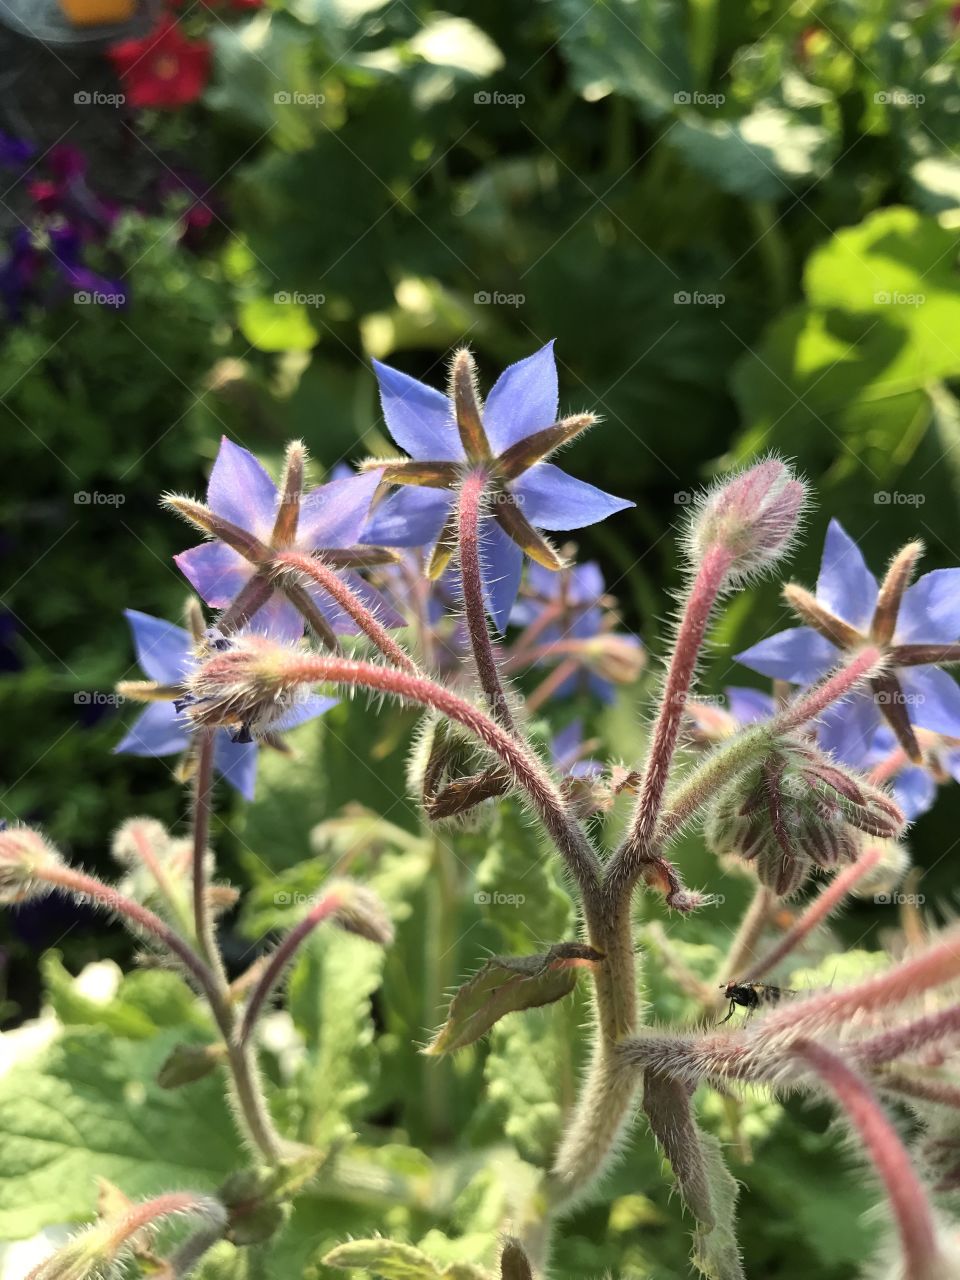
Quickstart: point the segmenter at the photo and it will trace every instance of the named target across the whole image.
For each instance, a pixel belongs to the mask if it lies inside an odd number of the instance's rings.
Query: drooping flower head
[[[456,491],[466,470],[481,469],[488,475],[488,510],[481,532],[481,560],[488,613],[503,632],[518,591],[524,555],[554,572],[564,563],[540,532],[584,528],[634,504],[571,477],[546,459],[595,423],[592,413],[558,420],[558,381],[552,341],[538,352],[504,370],[482,406],[476,393],[474,363],[468,351],[457,352],[447,395],[399,371],[375,361],[385,422],[393,440],[411,456],[384,464],[383,484],[400,486],[378,508],[364,535],[365,541],[388,546],[431,547],[429,574],[439,576],[452,556],[456,526]]]
[[[192,743],[190,722],[178,708],[187,684],[198,667],[204,637],[196,625],[192,631],[134,610],[127,610],[126,615],[132,631],[138,662],[149,680],[119,686],[125,696],[150,703],[116,747],[116,752],[144,756],[163,756],[190,751]],[[241,735],[224,728],[216,731],[213,766],[247,800],[253,799],[260,743],[242,739]],[[337,704],[334,698],[312,695],[301,700],[272,726],[271,745],[280,745],[276,735],[306,722]],[[230,643],[214,637],[214,644]]]
[[[759,673],[797,684],[813,683],[842,658],[868,645],[879,646],[889,661],[886,670],[871,681],[870,688],[843,701],[824,715],[820,741],[840,758],[854,763],[865,759],[884,718],[913,762],[922,760],[915,728],[960,737],[960,687],[938,664],[960,662],[960,569],[933,570],[909,586],[913,568],[923,548],[917,543],[908,544],[893,560],[881,585],[876,581],[857,546],[836,520],[830,521],[815,595],[791,583],[784,591],[786,600],[807,625],[780,632],[738,655],[738,660]]]
[[[303,614],[274,584],[272,562],[277,552],[292,549],[321,556],[332,569],[347,570],[394,559],[391,552],[379,553],[357,543],[379,481],[379,474],[351,475],[303,492],[305,451],[296,441],[288,449],[284,474],[279,489],[254,455],[224,437],[209,479],[206,505],[171,495],[167,504],[215,539],[177,555],[174,560],[203,599],[214,608],[231,610],[233,626],[255,616],[259,626],[277,637],[295,641],[303,635]],[[320,614],[319,624],[335,634],[357,634],[356,624],[328,594],[313,586],[297,589],[309,595]],[[370,586],[352,572],[343,573],[348,584],[388,627],[403,623]]]

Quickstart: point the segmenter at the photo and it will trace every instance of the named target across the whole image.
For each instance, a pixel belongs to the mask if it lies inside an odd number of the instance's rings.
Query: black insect
[[[773,985],[757,982],[745,982],[731,981],[721,985],[725,997],[729,1002],[729,1012],[719,1025],[729,1021],[733,1016],[738,1006],[746,1008],[750,1013],[765,1004],[776,1004],[786,995],[794,994],[790,991]]]

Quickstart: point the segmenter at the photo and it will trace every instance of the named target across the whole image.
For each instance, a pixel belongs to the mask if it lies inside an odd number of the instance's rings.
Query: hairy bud
[[[732,558],[729,581],[740,581],[770,566],[788,552],[795,537],[807,498],[805,485],[787,464],[771,456],[713,488],[702,499],[694,510],[686,539],[688,552],[695,563],[700,563],[708,552],[716,548],[724,548]]]
[[[643,647],[634,637],[608,632],[603,632],[585,642],[585,659],[590,668],[600,677],[613,683],[629,685],[637,681],[646,664],[646,652]]]
[[[783,897],[797,890],[814,863],[825,869],[856,860],[861,850],[861,833],[884,839],[895,839],[904,831],[905,818],[886,794],[828,759],[806,739],[784,737],[772,751],[729,784],[717,797],[707,823],[707,839],[717,854],[732,853],[754,864],[761,883]]]
[[[214,652],[199,665],[186,683],[184,697],[174,705],[199,729],[227,727],[233,730],[236,741],[246,742],[268,736],[292,710],[309,696],[309,687],[290,676],[290,661],[293,651],[263,636],[251,633],[237,637],[228,650]]]
[[[0,903],[7,905],[25,901],[30,898],[44,895],[49,890],[42,882],[42,872],[48,867],[61,865],[61,860],[57,851],[38,831],[26,826],[4,827],[0,831]]]

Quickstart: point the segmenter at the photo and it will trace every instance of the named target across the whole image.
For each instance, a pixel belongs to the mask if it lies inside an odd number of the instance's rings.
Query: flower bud
[[[43,896],[49,890],[42,882],[42,873],[45,867],[62,865],[57,851],[38,831],[26,826],[9,827],[4,824],[0,832],[0,904],[8,905],[24,901],[33,897]]]
[[[117,829],[112,838],[111,851],[113,858],[122,865],[129,868],[138,867],[145,857],[149,858],[162,859],[168,855],[170,842],[169,834],[160,822],[149,818],[134,817],[127,820]]]
[[[712,488],[699,502],[693,513],[686,540],[688,552],[693,562],[699,564],[708,552],[722,547],[734,558],[729,573],[729,582],[740,581],[770,566],[788,552],[796,534],[806,501],[806,487],[789,466],[774,457],[770,457]]]
[[[178,712],[185,715],[198,730],[225,727],[234,730],[234,740],[240,742],[263,740],[297,705],[309,698],[310,686],[290,676],[291,660],[296,652],[263,636],[252,633],[239,635],[228,650],[214,652],[198,666],[186,682],[184,697],[175,703]]]
[[[759,881],[782,897],[796,891],[814,863],[825,869],[856,860],[861,850],[861,833],[881,839],[896,839],[906,826],[903,816],[886,794],[830,760],[805,738],[783,738],[770,753],[731,782],[717,797],[707,823],[707,840],[717,854],[732,853],[755,864]]]
[[[635,637],[609,632],[601,633],[585,642],[585,658],[591,669],[601,678],[617,684],[632,684],[638,679],[646,664],[646,653],[642,645]]]

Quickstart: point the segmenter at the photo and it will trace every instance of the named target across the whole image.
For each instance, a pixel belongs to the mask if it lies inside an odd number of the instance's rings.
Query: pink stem
[[[517,731],[500,677],[489,634],[484,600],[479,551],[479,532],[482,501],[489,477],[486,471],[478,469],[468,473],[462,484],[459,497],[459,557],[467,627],[479,680],[495,718],[516,738]]]
[[[260,976],[247,1004],[237,1040],[241,1048],[248,1043],[261,1011],[298,949],[314,929],[323,921],[339,909],[343,901],[337,893],[331,892],[321,899],[299,923],[280,942]]]
[[[914,999],[929,989],[949,982],[960,976],[960,935],[955,929],[938,944],[886,972],[841,991],[830,991],[786,1005],[766,1015],[763,1022],[764,1037],[776,1036],[783,1032],[801,1034],[817,1033],[828,1027],[842,1024],[856,1014],[886,1010],[895,1005]]]
[[[122,894],[111,886],[91,876],[66,866],[45,866],[37,875],[42,881],[63,890],[84,895],[97,905],[120,914],[135,933],[141,930],[151,935],[178,958],[196,979],[197,983],[212,1002],[217,998],[217,988],[214,974],[192,948],[159,917],[147,908]]]
[[[936,1041],[960,1034],[960,1005],[954,1005],[942,1010],[922,1017],[857,1043],[854,1047],[859,1062],[865,1066],[880,1066],[907,1053],[915,1052]]]
[[[804,695],[782,709],[773,722],[773,732],[783,733],[800,727],[851,692],[856,686],[875,671],[883,656],[879,648],[869,647],[863,649],[831,676]]]
[[[594,901],[599,880],[600,868],[595,852],[567,811],[559,791],[525,744],[517,740],[476,706],[428,678],[345,658],[321,655],[292,655],[283,669],[285,679],[307,683],[332,683],[364,688],[431,708],[460,724],[487,746],[508,768],[517,786],[526,792],[575,877],[586,898]]]
[[[836,910],[860,880],[870,872],[880,861],[883,855],[881,849],[875,847],[865,850],[858,860],[835,875],[833,879],[808,906],[778,943],[750,967],[743,977],[743,981],[755,981],[770,971],[809,936],[824,920]]]
[[[792,1053],[815,1072],[829,1089],[858,1133],[884,1187],[897,1223],[905,1260],[905,1274],[913,1280],[933,1280],[939,1269],[940,1258],[931,1209],[922,1185],[913,1168],[906,1150],[869,1086],[843,1059],[818,1044],[802,1042],[792,1046]]]
[[[217,949],[210,907],[207,898],[205,856],[208,844],[212,808],[213,764],[215,737],[213,730],[203,730],[198,736],[198,750],[194,796],[192,869],[194,926],[200,951],[206,963],[220,980],[219,987],[225,986],[221,960]]]
[[[629,834],[610,864],[608,880],[614,885],[623,879],[628,887],[634,883],[650,853],[650,846],[656,831],[670,769],[698,659],[713,608],[727,578],[734,558],[726,547],[717,544],[708,550],[701,562],[686,602],[669,665],[663,695],[653,733]]]
[[[417,671],[417,665],[380,623],[355,592],[331,568],[315,557],[295,551],[283,551],[275,557],[274,564],[296,570],[310,578],[341,606],[382,654],[400,668],[412,673]]]

